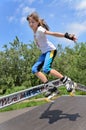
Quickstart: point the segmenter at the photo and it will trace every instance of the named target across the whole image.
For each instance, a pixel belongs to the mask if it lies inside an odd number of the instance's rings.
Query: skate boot
[[[45,84],[48,90],[47,91],[45,94],[45,97],[47,97],[53,94],[53,93],[58,94],[59,94],[59,92],[57,88],[54,84],[50,82],[50,83]]]
[[[66,76],[61,79],[61,80],[66,87],[67,91],[67,92],[71,92],[75,91],[75,89],[74,82],[68,77]]]

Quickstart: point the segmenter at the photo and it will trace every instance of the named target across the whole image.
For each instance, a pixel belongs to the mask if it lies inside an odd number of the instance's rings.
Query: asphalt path
[[[7,115],[7,113],[4,114],[4,120],[3,118],[1,122],[0,120],[0,130],[86,130],[86,96],[77,96],[73,97],[67,96],[62,96],[55,100],[55,102],[53,102],[47,103],[38,107],[34,108],[30,110],[27,109],[25,112],[25,110],[21,110],[19,111],[24,111],[17,114],[18,112],[15,111],[13,115],[15,116],[12,116],[11,112],[8,112],[8,116]],[[1,112],[0,114],[1,116]],[[6,120],[5,118],[6,117]]]

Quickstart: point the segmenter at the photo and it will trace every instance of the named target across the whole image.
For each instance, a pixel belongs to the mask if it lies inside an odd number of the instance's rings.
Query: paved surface
[[[82,96],[72,97],[68,96],[64,96],[59,98],[53,103],[48,103],[44,105],[37,107],[29,111],[29,110],[23,113],[5,121],[0,124],[0,130],[86,130],[86,97],[84,96],[80,97]]]
[[[9,112],[10,111],[6,112],[1,112],[0,115],[0,124],[6,121],[18,116],[22,114],[35,108],[37,107],[29,107],[27,108],[26,108],[18,110],[14,110]]]

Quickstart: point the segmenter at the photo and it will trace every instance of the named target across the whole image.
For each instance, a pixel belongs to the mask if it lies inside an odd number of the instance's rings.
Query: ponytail
[[[39,25],[41,25],[43,27],[47,30],[49,30],[49,26],[47,24],[44,19],[40,19],[39,21]]]

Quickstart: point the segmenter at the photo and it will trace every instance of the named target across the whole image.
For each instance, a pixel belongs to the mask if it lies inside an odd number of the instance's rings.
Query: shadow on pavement
[[[40,119],[46,119],[44,118],[49,119],[48,123],[49,121],[49,124],[51,124],[59,120],[64,119],[69,119],[71,121],[76,121],[78,117],[79,118],[80,117],[79,113],[71,114],[64,113],[63,111],[59,110],[50,110],[50,109],[53,104],[52,102],[47,109],[41,114]]]

